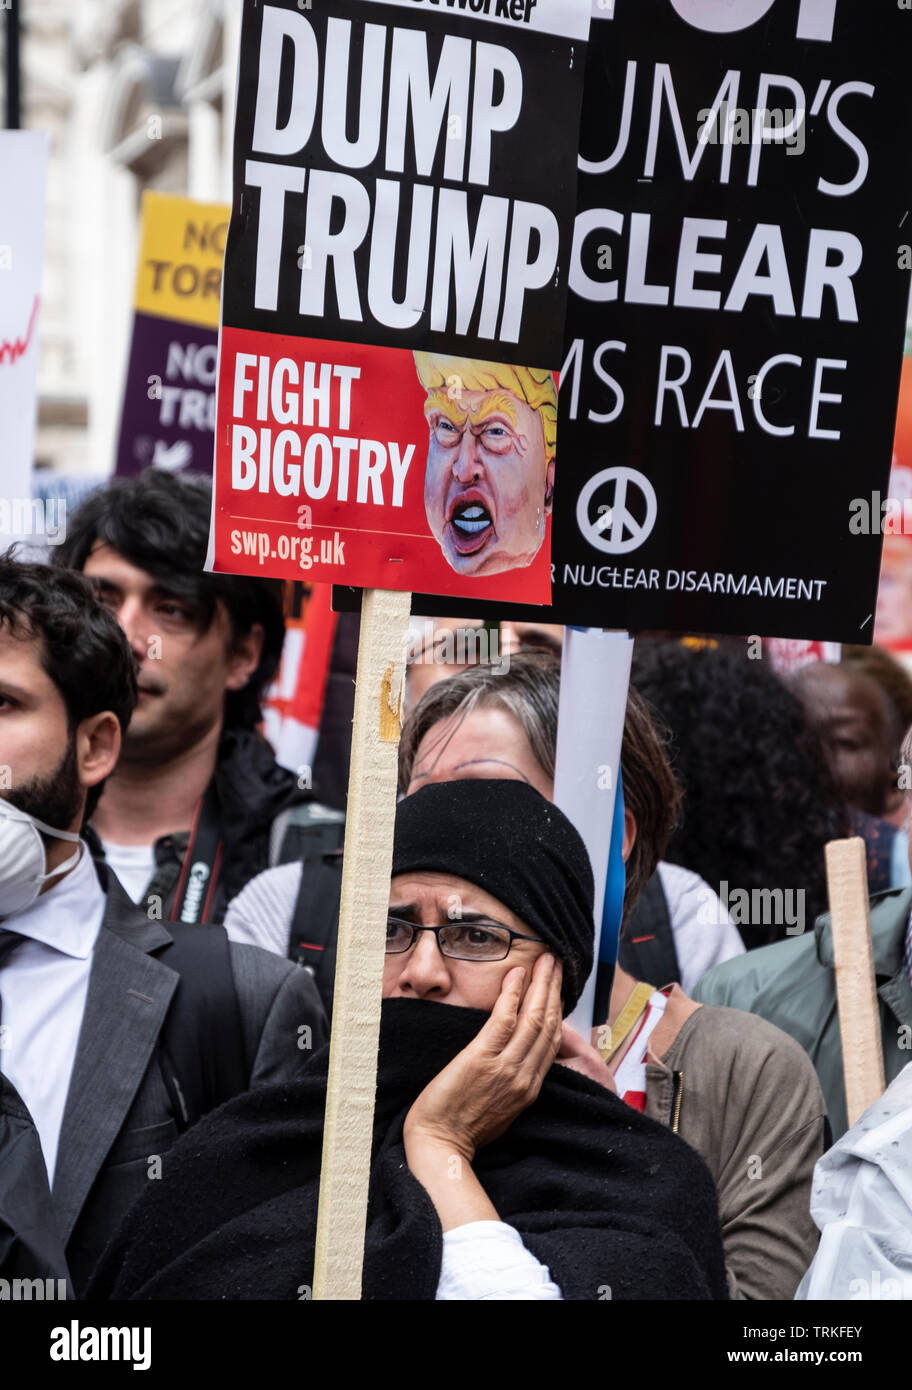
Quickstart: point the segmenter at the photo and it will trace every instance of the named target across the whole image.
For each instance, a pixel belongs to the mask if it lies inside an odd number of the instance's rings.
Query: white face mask
[[[0,798],[0,918],[5,918],[23,910],[34,902],[49,879],[68,871],[78,863],[82,852],[79,834],[59,830],[47,825],[14,806],[7,800]],[[74,842],[79,846],[74,854],[48,874],[45,847],[39,831],[60,839]]]

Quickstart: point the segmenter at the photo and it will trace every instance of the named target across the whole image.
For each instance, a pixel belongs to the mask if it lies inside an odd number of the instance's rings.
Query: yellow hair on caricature
[[[430,396],[454,390],[457,397],[460,390],[486,392],[502,389],[509,391],[539,413],[544,434],[546,460],[550,462],[555,457],[557,418],[557,390],[552,373],[547,370],[465,358],[415,350],[414,355],[418,377]]]

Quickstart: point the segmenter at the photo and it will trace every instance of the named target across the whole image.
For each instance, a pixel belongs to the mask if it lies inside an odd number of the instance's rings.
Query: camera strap
[[[175,894],[170,920],[193,924],[206,921],[213,901],[221,867],[223,848],[219,827],[219,808],[214,777],[196,807],[183,863]]]

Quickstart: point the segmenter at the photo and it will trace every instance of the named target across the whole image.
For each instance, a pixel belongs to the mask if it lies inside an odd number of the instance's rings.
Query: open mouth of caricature
[[[486,500],[481,493],[474,489],[470,489],[452,500],[448,508],[447,518],[454,547],[460,554],[467,555],[473,554],[480,550],[494,533],[494,518]]]

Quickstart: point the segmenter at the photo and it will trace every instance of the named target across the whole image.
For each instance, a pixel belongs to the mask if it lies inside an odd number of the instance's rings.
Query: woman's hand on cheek
[[[443,1144],[470,1163],[477,1149],[502,1134],[515,1118],[537,1098],[544,1077],[561,1046],[561,963],[548,953],[536,959],[528,991],[522,997],[526,972],[521,966],[508,971],[489,1019],[472,1042],[428,1084],[414,1102],[405,1120],[404,1135],[407,1158],[411,1147],[428,1143]]]

